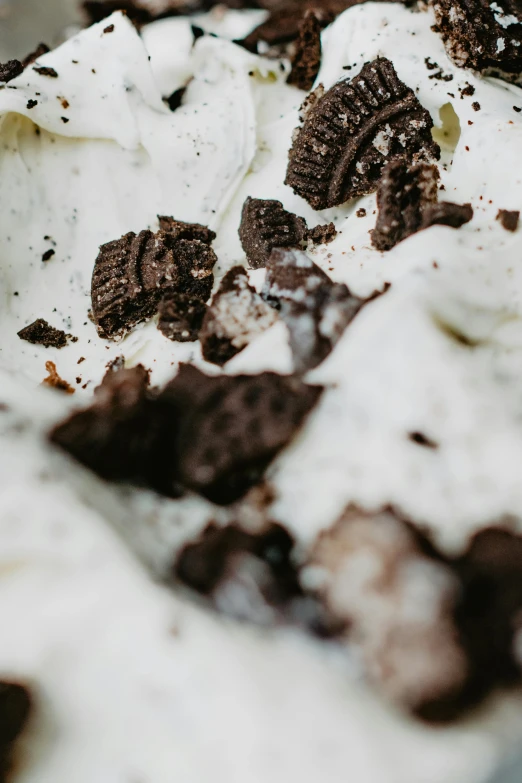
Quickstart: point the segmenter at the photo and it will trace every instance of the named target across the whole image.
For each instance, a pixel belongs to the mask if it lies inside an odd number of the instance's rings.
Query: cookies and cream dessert
[[[313,781],[372,783],[481,783],[497,770],[522,738],[522,233],[522,9],[516,0],[433,0],[427,5],[330,0],[181,3],[143,1],[139,3],[86,2],[90,25],[51,52],[44,44],[25,58],[0,63],[0,460],[2,484],[0,495],[0,779],[34,783],[119,781],[123,783]]]

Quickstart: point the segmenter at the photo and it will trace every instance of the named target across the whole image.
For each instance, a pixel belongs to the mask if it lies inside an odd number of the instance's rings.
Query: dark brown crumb
[[[309,230],[307,236],[315,244],[327,244],[333,241],[337,235],[337,230],[333,222],[328,223],[330,224],[323,225],[319,225]]]
[[[24,69],[31,65],[40,57],[48,53],[50,49],[46,43],[40,43],[35,50],[28,54],[22,61],[22,65]]]
[[[22,684],[3,680],[0,684],[0,782],[7,783],[12,780],[13,767],[16,763],[16,742],[26,727],[34,707],[31,693],[28,687]]]
[[[465,96],[466,97],[474,95],[475,91],[475,89],[471,84],[467,83],[466,84],[464,88],[459,88],[459,90],[462,100]]]
[[[356,217],[360,218],[365,217],[367,213],[365,208],[359,208],[356,212]]]
[[[70,105],[68,100],[64,98],[59,98],[60,102],[61,102],[62,108],[66,109],[69,108]]]
[[[412,90],[399,80],[392,63],[383,57],[363,66],[361,71],[351,82],[344,80],[338,82],[315,103],[306,115],[303,126],[298,130],[289,157],[286,184],[318,210],[340,205],[352,198],[376,191],[383,167],[388,161],[398,159],[409,162],[421,159],[437,159],[440,155],[439,146],[432,140],[431,131],[433,123],[429,112],[422,107]]]
[[[308,10],[299,24],[295,53],[292,59],[292,68],[287,80],[289,84],[306,91],[311,90],[320,68],[322,51],[321,46],[321,32],[322,26],[314,10]]]
[[[438,449],[438,444],[433,440],[421,432],[416,431],[412,432],[408,436],[410,440],[418,445],[423,446],[427,448],[434,449]]]
[[[33,70],[39,74],[47,77],[54,78],[58,78],[58,73],[54,68],[50,67],[43,66],[41,67],[33,66]]]
[[[40,318],[35,321],[18,332],[18,336],[23,340],[35,345],[41,345],[45,347],[51,347],[59,349],[65,347],[69,340],[76,342],[77,338],[53,327],[45,320]]]
[[[56,251],[53,249],[48,249],[42,256],[42,262],[46,262],[48,261],[55,255]]]
[[[498,212],[496,219],[499,221],[504,229],[511,232],[515,232],[517,230],[520,216],[520,211],[512,211],[501,209]]]
[[[182,105],[184,96],[186,92],[187,87],[183,87],[174,91],[169,97],[164,99],[171,111],[176,111]]]
[[[472,104],[472,108],[475,110],[473,111],[477,111],[481,110],[481,106],[480,103],[476,102],[473,102]]]
[[[513,106],[513,110],[518,113],[522,112],[522,107]]]
[[[103,33],[106,34],[111,33],[113,32],[115,28],[114,24],[112,24],[104,28]]]
[[[44,384],[62,391],[68,394],[72,394],[75,393],[75,389],[66,381],[59,376],[55,363],[51,361],[47,361],[45,366],[47,371],[50,374],[41,382]]]
[[[23,73],[24,68],[21,62],[17,60],[11,60],[5,63],[0,63],[0,82],[8,82],[12,80]]]
[[[37,100],[29,99],[26,106],[29,110],[33,108],[38,105],[38,101]]]
[[[61,119],[64,124],[66,124],[70,121],[69,118],[67,118],[63,116],[62,115]]]

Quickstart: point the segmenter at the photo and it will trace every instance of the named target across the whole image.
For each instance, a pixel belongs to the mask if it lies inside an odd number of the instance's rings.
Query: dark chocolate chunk
[[[513,232],[517,231],[520,215],[520,211],[512,211],[500,209],[497,215],[496,219],[499,220],[503,228],[508,231]]]
[[[11,772],[15,759],[16,745],[17,741],[27,726],[33,707],[33,700],[29,688],[19,683],[2,680],[0,684],[0,782],[5,783],[11,779]]]
[[[498,0],[494,4],[487,0],[432,0],[438,30],[441,34],[448,53],[457,65],[479,71],[491,73],[514,80],[522,71],[522,8],[519,0]]]
[[[47,77],[54,78],[58,78],[58,73],[54,68],[45,66],[39,67],[33,65],[33,70],[39,74]]]
[[[48,375],[42,382],[43,384],[59,390],[72,395],[76,390],[70,384],[59,375],[55,363],[51,361],[47,361],[45,365]]]
[[[410,166],[399,160],[390,163],[384,168],[377,192],[378,215],[375,228],[372,233],[372,244],[380,251],[389,250],[403,240],[420,230],[435,224],[443,224],[457,228],[472,219],[473,211],[470,205],[458,205],[447,202],[437,203],[439,174],[436,166],[423,163]]]
[[[35,345],[41,345],[46,347],[61,348],[65,347],[70,339],[74,342],[78,338],[75,338],[61,330],[52,327],[46,320],[39,318],[18,332],[18,336],[23,340]]]
[[[177,443],[179,475],[182,484],[216,503],[226,505],[240,498],[257,483],[272,460],[292,439],[319,398],[322,391],[321,387],[305,385],[299,378],[267,372],[254,376],[228,376],[208,377],[190,365],[182,365],[176,378],[170,382],[160,396],[160,400],[178,412],[179,425]]]
[[[333,222],[328,223],[330,224],[323,225],[319,225],[308,231],[308,238],[311,239],[314,244],[327,244],[333,241],[337,235],[337,230]]]
[[[173,291],[168,291],[161,300],[158,308],[159,316],[158,328],[164,336],[173,341],[182,342],[189,342],[197,340],[207,308],[205,302],[197,298]]]
[[[214,296],[205,316],[200,334],[203,357],[208,361],[222,366],[244,348],[277,320],[277,315],[274,311],[249,284],[247,273],[243,267],[239,266],[231,269],[224,277],[218,290]]]
[[[138,235],[131,232],[119,239],[101,246],[100,251],[95,263],[92,280],[92,309],[93,317],[98,333],[101,337],[113,339],[122,335],[138,323],[151,317],[155,312],[162,285],[166,288],[175,286],[179,278],[172,250],[161,238],[149,231],[143,231]]]
[[[359,74],[350,82],[345,80],[337,83],[314,104],[297,133],[289,157],[286,184],[318,210],[339,205],[354,197],[373,192],[377,187],[384,165],[395,159],[412,162],[439,158],[440,150],[430,134],[433,123],[429,112],[422,107],[412,90],[400,81],[391,62],[384,58],[378,58],[364,66]]]
[[[297,571],[291,560],[294,543],[292,536],[278,524],[270,523],[257,533],[247,532],[234,523],[221,528],[211,523],[202,533],[197,540],[185,546],[174,564],[174,575],[181,582],[209,599],[217,610],[236,619],[267,625],[283,618],[288,609],[289,603],[303,596],[297,577]]]
[[[8,82],[12,80],[23,73],[24,68],[21,62],[17,60],[11,60],[5,63],[0,63],[0,82]]]
[[[216,233],[207,227],[200,224],[192,224],[177,220],[172,217],[164,216],[158,216],[160,229],[168,233],[175,239],[197,240],[206,244],[210,245],[216,237]]]
[[[37,59],[46,54],[51,50],[45,43],[40,43],[36,48],[36,49],[27,55],[22,62],[23,67],[24,69],[33,64]]]
[[[307,238],[307,226],[304,219],[286,211],[281,202],[274,200],[267,200],[255,199],[248,197],[244,204],[239,232],[240,239],[249,263],[252,268],[265,267],[274,247],[299,247]]]
[[[316,366],[324,360],[335,346],[349,324],[368,300],[354,296],[344,284],[336,284],[316,265],[302,251],[275,249],[270,257],[263,294],[267,301],[280,310],[280,314],[288,328],[296,372],[303,372]]]
[[[321,45],[321,32],[322,26],[318,18],[313,10],[308,10],[299,24],[299,31],[296,43],[296,49],[292,61],[292,68],[287,80],[288,83],[301,89],[307,91],[311,90],[320,68],[322,52]]]
[[[182,104],[184,96],[186,92],[187,87],[183,87],[174,91],[169,97],[164,99],[172,112],[176,111]]]

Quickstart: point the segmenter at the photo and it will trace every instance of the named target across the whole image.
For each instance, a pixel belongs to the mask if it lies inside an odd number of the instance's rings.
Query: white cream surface
[[[143,361],[158,384],[172,376],[179,361],[202,362],[198,345],[169,343],[150,322],[116,345],[99,339],[88,317],[91,273],[99,245],[128,231],[157,226],[157,214],[210,224],[217,232],[218,274],[245,259],[236,233],[245,197],[276,198],[313,225],[333,219],[340,232],[334,243],[310,251],[317,263],[360,296],[391,283],[391,289],[357,315],[331,356],[309,376],[328,388],[300,434],[267,473],[278,495],[271,513],[289,527],[304,548],[351,503],[374,509],[391,503],[428,530],[447,551],[461,550],[472,531],[510,515],[522,519],[522,229],[510,235],[495,219],[498,209],[522,209],[522,136],[522,89],[457,69],[446,56],[429,13],[415,13],[400,6],[369,3],[346,11],[323,35],[324,62],[318,80],[328,87],[380,54],[388,57],[448,138],[441,164],[442,199],[473,203],[474,219],[458,231],[438,226],[411,237],[385,255],[371,248],[368,232],[376,220],[374,195],[318,215],[283,184],[289,147],[304,93],[287,86],[281,64],[261,59],[220,38],[204,37],[191,49],[188,20],[159,21],[139,35],[121,14],[80,34],[37,62],[59,72],[56,80],[28,70],[0,91],[0,398],[10,409],[0,413],[0,617],[4,641],[0,648],[0,674],[33,679],[40,702],[20,779],[24,783],[171,783],[313,781],[372,783],[481,783],[522,735],[522,705],[517,694],[497,698],[463,722],[436,731],[412,722],[387,706],[360,680],[355,664],[294,632],[269,632],[234,625],[157,586],[148,574],[165,575],[178,545],[213,518],[227,515],[192,495],[175,502],[141,491],[109,487],[48,445],[44,433],[73,407],[87,403],[109,360],[123,353],[129,366]],[[230,362],[227,372],[292,371],[286,329],[279,321]],[[39,316],[80,338],[59,352],[21,342],[16,332]],[[77,390],[73,398],[39,387],[48,359]],[[260,21],[254,15],[223,17],[213,30],[235,38]],[[192,77],[182,108],[171,114],[161,99]],[[460,138],[440,120],[440,109],[450,102],[460,121]],[[422,448],[407,437],[418,430],[439,444],[436,450]],[[433,79],[426,57],[453,80]],[[468,83],[476,90],[472,96],[459,96]],[[47,263],[40,258],[51,247],[56,253]],[[260,287],[262,271],[251,278]],[[450,335],[460,333],[471,346]]]

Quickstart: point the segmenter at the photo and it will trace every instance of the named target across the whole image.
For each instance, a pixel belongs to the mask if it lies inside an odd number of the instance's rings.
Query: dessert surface
[[[522,737],[522,522],[522,231],[522,87],[522,14],[516,2],[434,0],[426,9],[395,3],[322,3],[288,11],[289,33],[275,10],[219,8],[189,16],[150,10],[139,18],[90,3],[95,22],[54,50],[0,66],[0,466],[0,615],[5,638],[0,650],[1,698],[14,700],[18,719],[2,743],[2,761],[24,781],[163,783],[175,774],[184,781],[355,780],[359,783],[469,783],[484,782]],[[478,22],[492,32],[477,43]]]

